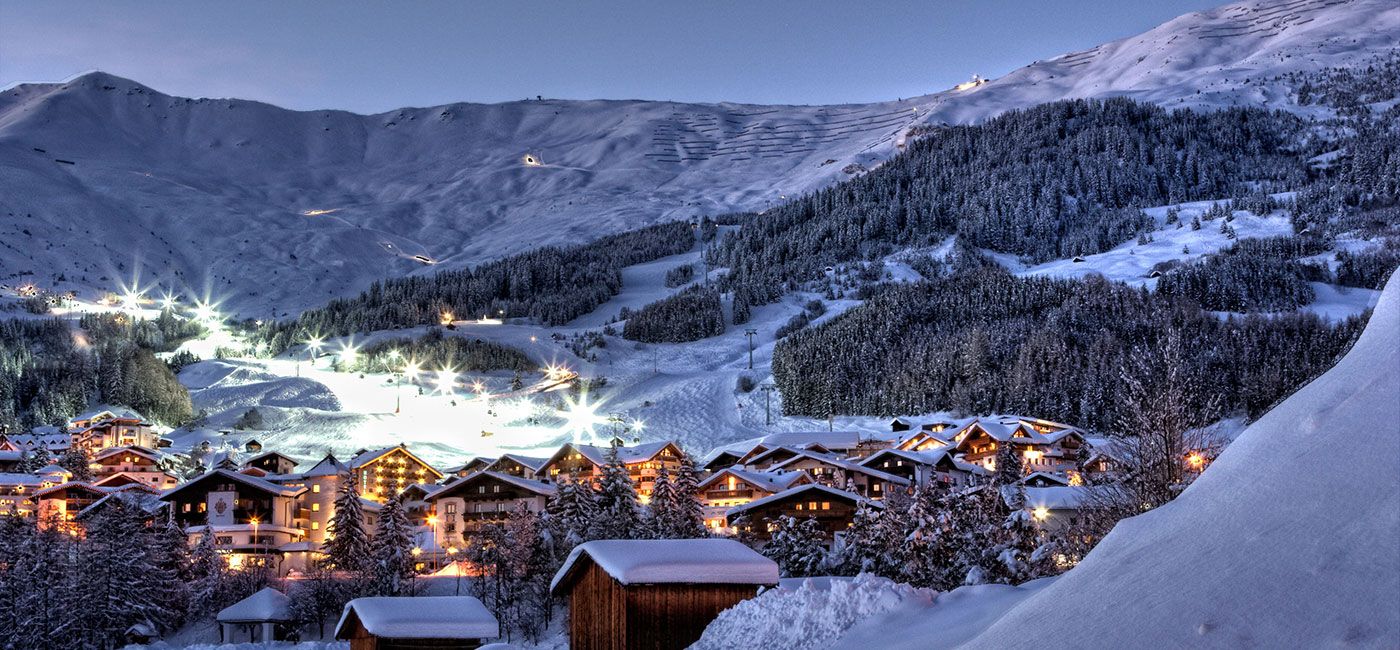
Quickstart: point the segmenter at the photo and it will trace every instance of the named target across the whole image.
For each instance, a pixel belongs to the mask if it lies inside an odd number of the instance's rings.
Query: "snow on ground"
[[[1400,11],[1391,0],[1295,0],[1281,4],[1243,2],[1182,16],[1139,35],[1039,61],[983,85],[894,101],[842,106],[768,106],[631,101],[532,101],[409,108],[368,116],[336,111],[292,111],[246,100],[173,98],[134,82],[98,72],[55,84],[26,84],[0,91],[0,214],[0,268],[29,273],[44,288],[100,293],[132,280],[181,294],[216,298],[241,317],[280,317],[362,289],[376,279],[466,266],[545,244],[571,244],[658,221],[772,207],[785,198],[847,178],[849,163],[873,168],[899,151],[912,125],[977,122],[1007,110],[1067,98],[1123,95],[1172,107],[1271,106],[1313,114],[1326,109],[1296,106],[1276,75],[1289,71],[1359,63],[1394,46]]]
[[[1002,585],[973,585],[938,594],[932,601],[909,600],[883,614],[870,617],[851,627],[832,647],[850,650],[882,649],[901,644],[926,650],[957,647],[984,630],[1014,605],[1052,584],[1056,578],[1052,577],[1029,582],[1018,586]]]
[[[1077,567],[1012,608],[969,645],[990,648],[1045,647],[1400,647],[1400,480],[1400,274],[1392,276],[1363,334],[1343,360],[1254,423],[1173,503],[1119,524]]]
[[[758,597],[744,601],[725,611],[709,625],[700,639],[691,646],[692,650],[727,650],[733,648],[782,648],[786,650],[799,650],[827,647],[854,625],[891,611],[927,605],[937,592],[919,589],[874,576],[863,575],[852,579],[818,578],[784,582],[780,587],[763,592]],[[867,648],[887,648],[888,638]]]

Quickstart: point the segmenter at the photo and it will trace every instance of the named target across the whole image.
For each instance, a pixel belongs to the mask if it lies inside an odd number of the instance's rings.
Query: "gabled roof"
[[[122,454],[135,454],[149,459],[155,462],[162,461],[162,455],[158,452],[143,446],[135,445],[106,448],[93,457],[94,462],[95,461]]]
[[[43,484],[48,479],[29,473],[4,472],[0,474],[0,485],[15,486],[34,486]]]
[[[395,451],[401,451],[428,468],[438,478],[442,478],[443,474],[434,467],[411,452],[406,445],[401,444],[395,446],[372,450],[362,451],[350,460],[348,467],[356,469],[375,461]]]
[[[221,623],[228,622],[287,622],[295,620],[289,598],[281,592],[270,587],[266,587],[254,594],[222,610],[217,614],[217,621]]]
[[[673,441],[662,441],[628,447],[624,446],[617,447],[619,460],[625,464],[644,462],[652,460],[665,449],[671,447],[680,450]],[[602,466],[606,464],[606,457],[609,447],[571,443],[566,443],[542,465],[541,469],[560,461],[568,451],[572,449],[597,466]]]
[[[450,474],[457,474],[466,471],[470,471],[472,468],[479,467],[485,468],[493,463],[498,459],[486,457],[474,457],[463,464],[444,470]]]
[[[260,460],[271,457],[276,457],[287,460],[292,462],[294,467],[297,463],[297,460],[283,453],[276,451],[267,451],[243,461],[243,465],[248,465]]]
[[[59,492],[63,492],[71,489],[87,491],[94,495],[106,495],[108,491],[91,483],[78,481],[70,481],[36,491],[30,498],[37,500]]]
[[[172,500],[175,495],[217,478],[227,479],[267,493],[285,497],[294,497],[306,491],[306,487],[290,487],[271,482],[264,479],[225,469],[214,469],[183,484],[165,491],[160,498],[164,500]]]
[[[892,483],[903,485],[909,485],[909,480],[905,478],[879,470],[861,465],[856,462],[830,455],[807,451],[800,451],[797,456],[772,467],[772,469],[782,469],[790,465],[809,459],[850,472],[863,474]]]
[[[341,617],[335,628],[335,638],[347,639],[356,631],[357,624],[376,637],[388,639],[492,639],[500,636],[499,623],[478,599],[467,596],[432,596],[426,597],[365,597],[355,599],[346,604]]]
[[[114,473],[97,480],[92,483],[96,486],[110,488],[118,488],[127,485],[136,485],[148,487],[148,483],[132,475],[131,473],[123,471]],[[178,479],[178,477],[168,472],[162,471],[168,476]]]
[[[858,461],[860,465],[873,468],[875,463],[884,459],[890,455],[919,465],[933,466],[943,457],[947,455],[947,451],[937,450],[916,451],[887,448],[878,451],[865,458]]]
[[[1042,507],[1052,510],[1077,510],[1088,495],[1088,490],[1082,486],[1056,486],[1052,487],[1024,487],[1026,507],[1032,509]]]
[[[766,460],[770,460],[775,456],[786,454],[790,454],[794,456],[802,454],[805,451],[816,451],[816,453],[829,453],[829,450],[807,450],[797,447],[779,446],[759,450],[757,446],[754,451],[758,451],[756,454],[752,452],[741,459],[740,464],[745,465],[757,464]]]
[[[869,507],[884,508],[884,504],[850,492],[815,483],[811,483],[792,488],[788,490],[730,508],[725,514],[728,519],[744,512],[776,502],[799,496],[806,498],[813,495],[824,495],[828,497],[840,499],[857,504],[863,504]]]
[[[1043,471],[1037,471],[1024,477],[1021,482],[1029,484],[1034,479],[1039,479],[1051,482],[1061,486],[1069,486],[1069,479],[1063,476]]]
[[[103,415],[108,415],[114,418],[128,420],[136,420],[142,422],[146,422],[145,418],[141,414],[130,408],[107,405],[102,405],[93,409],[77,415],[71,418],[67,421],[70,425],[84,421],[88,421]]]
[[[329,454],[307,471],[301,474],[302,477],[307,478],[334,476],[348,472],[348,468],[340,462],[332,454]]]
[[[490,470],[496,469],[503,460],[509,460],[519,464],[535,473],[544,466],[550,459],[546,457],[533,457],[514,454],[504,454],[484,468]]]
[[[783,471],[757,471],[743,469],[740,465],[719,470],[699,483],[698,489],[705,490],[726,476],[732,476],[760,490],[771,493],[783,491],[803,480],[810,480],[810,476],[803,470]]]
[[[557,489],[555,485],[541,481],[488,470],[484,470],[459,479],[427,495],[428,501],[435,501],[458,493],[463,489],[487,479],[493,479],[544,496],[553,495]]]
[[[997,417],[975,418],[959,429],[952,437],[960,448],[969,436],[965,435],[975,429],[983,431],[990,437],[999,442],[1028,445],[1041,445],[1052,444],[1070,436],[1083,437],[1083,432],[1072,426],[1040,419],[1017,416],[1001,416]],[[1051,431],[1043,433],[1036,430],[1036,426],[1050,428]]]
[[[665,584],[728,584],[766,586],[778,585],[780,569],[776,563],[737,541],[729,539],[709,538],[705,539],[640,540],[601,540],[588,542],[575,547],[553,578],[550,588],[554,593],[571,585],[585,564],[585,557],[622,585]]]
[[[130,506],[149,514],[154,514],[160,511],[167,504],[160,499],[159,495],[142,486],[134,485],[111,491],[77,513],[74,518],[83,519],[104,507],[113,500],[119,500]]]

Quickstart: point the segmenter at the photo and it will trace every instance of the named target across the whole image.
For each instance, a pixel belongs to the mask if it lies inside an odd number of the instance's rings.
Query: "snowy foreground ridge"
[[[1280,73],[1362,63],[1395,45],[1400,8],[1393,0],[1291,0],[1284,2],[1241,2],[1181,16],[1141,34],[1035,62],[989,82],[880,103],[832,106],[771,106],[633,101],[536,100],[487,105],[463,103],[362,116],[342,111],[292,111],[248,100],[175,98],[125,79],[98,72],[56,84],[25,84],[0,92],[0,268],[31,272],[40,286],[85,293],[115,290],[117,282],[210,296],[241,317],[266,318],[296,312],[363,289],[375,279],[472,265],[546,244],[572,244],[656,222],[741,210],[765,210],[793,196],[860,174],[897,154],[915,127],[978,122],[1003,112],[1067,98],[1125,96],[1174,108],[1254,106],[1300,110]],[[100,248],[111,253],[96,258],[83,252]]]
[[[1354,348],[1335,366],[1248,427],[1178,499],[1156,510],[1122,522],[1077,566],[1066,574],[1013,587],[993,585],[966,587],[930,598],[910,588],[866,577],[824,588],[816,584],[770,591],[725,613],[708,629],[700,647],[909,648],[1041,648],[1228,647],[1233,648],[1400,647],[1400,273],[1391,277],[1370,321]],[[784,645],[794,620],[820,621],[820,632]],[[1346,462],[1318,462],[1345,449]],[[832,598],[860,593],[869,598]]]

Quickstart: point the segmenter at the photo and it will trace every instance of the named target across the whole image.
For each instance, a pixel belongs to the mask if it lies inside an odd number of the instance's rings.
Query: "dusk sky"
[[[976,74],[995,77],[1027,63],[1140,32],[1182,13],[1216,6],[1220,0],[1158,0],[1149,4],[1116,0],[953,0],[898,2],[508,2],[188,2],[184,1],[30,2],[0,0],[0,87],[28,81],[57,81],[98,68],[176,95],[257,99],[296,109],[338,108],[366,112],[461,101],[498,102],[528,97],[638,99],[772,103],[833,103],[884,100],[939,91]]]

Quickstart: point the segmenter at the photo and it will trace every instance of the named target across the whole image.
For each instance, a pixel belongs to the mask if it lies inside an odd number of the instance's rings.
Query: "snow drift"
[[[1400,276],[1390,279],[1369,323],[1352,350],[1338,364],[1249,426],[1196,482],[1171,504],[1120,523],[1077,567],[1062,576],[984,598],[971,595],[960,606],[982,614],[991,624],[979,634],[955,633],[975,648],[1274,647],[1395,647],[1400,644],[1400,404]],[[929,621],[949,619],[937,610],[947,600],[942,596],[928,608],[904,608],[860,627],[892,642],[890,648],[921,648],[949,646],[946,633]],[[859,647],[854,631],[841,647]],[[986,617],[987,609],[1006,612]]]

